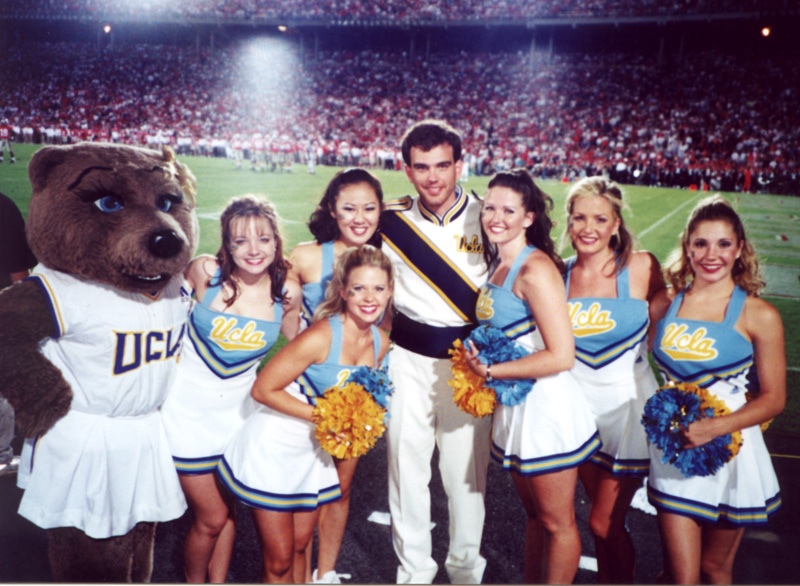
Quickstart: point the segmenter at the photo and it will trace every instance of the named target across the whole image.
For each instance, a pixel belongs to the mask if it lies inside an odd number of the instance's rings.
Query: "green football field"
[[[800,198],[769,195],[723,194],[733,202],[744,220],[748,236],[759,253],[767,286],[765,297],[778,308],[782,315],[786,334],[788,401],[786,410],[772,425],[772,430],[800,435],[800,312]],[[309,175],[304,165],[295,165],[290,173],[256,173],[245,167],[238,171],[230,160],[188,157],[183,159],[196,175],[198,182],[198,215],[200,219],[201,239],[198,252],[214,254],[219,246],[219,214],[230,197],[248,193],[265,195],[274,202],[282,218],[287,251],[297,243],[311,239],[305,223],[324,192],[324,188],[337,168],[317,166],[315,175]],[[680,190],[630,186],[625,188],[625,197],[630,207],[625,221],[639,237],[640,247],[653,252],[662,263],[673,248],[692,208],[707,193]],[[15,145],[16,165],[9,165],[7,156],[0,169],[0,191],[12,198],[26,216],[30,189],[26,171],[31,154],[39,147],[31,145]],[[563,204],[568,185],[554,181],[540,181],[539,185],[555,200],[553,238],[560,239],[564,226]],[[375,171],[382,183],[387,201],[410,193],[411,186],[403,172]],[[485,192],[488,177],[471,177],[463,186],[481,195]],[[568,256],[573,253],[567,249],[562,255]]]

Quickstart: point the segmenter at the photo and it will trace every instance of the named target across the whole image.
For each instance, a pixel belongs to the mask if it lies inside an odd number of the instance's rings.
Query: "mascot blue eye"
[[[172,208],[174,204],[180,203],[180,196],[170,195],[163,195],[158,198],[156,202],[156,206],[160,211],[165,212],[169,212]]]
[[[95,201],[94,200],[94,205],[104,213],[112,213],[120,211],[125,207],[118,198],[114,196],[105,196]]]

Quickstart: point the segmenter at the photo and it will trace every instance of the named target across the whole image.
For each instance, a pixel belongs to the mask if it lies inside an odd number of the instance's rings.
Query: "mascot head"
[[[153,294],[162,289],[173,276],[183,271],[194,254],[198,239],[198,226],[195,214],[196,181],[190,170],[178,161],[168,146],[159,151],[109,144],[81,143],[76,145],[44,147],[34,154],[29,165],[29,176],[33,189],[26,226],[28,241],[37,258],[47,267],[104,283],[129,292]]]

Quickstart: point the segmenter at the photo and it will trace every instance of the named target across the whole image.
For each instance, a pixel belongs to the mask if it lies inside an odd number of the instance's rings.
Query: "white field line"
[[[669,213],[653,224],[646,228],[642,231],[638,233],[639,240],[643,237],[648,233],[659,226],[683,208],[697,200],[698,196],[693,197],[682,204],[675,208]],[[701,194],[705,194],[702,191]]]

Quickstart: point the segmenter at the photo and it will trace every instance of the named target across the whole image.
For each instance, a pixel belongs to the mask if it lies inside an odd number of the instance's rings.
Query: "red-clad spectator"
[[[354,145],[385,168],[396,168],[395,141],[409,118],[437,117],[449,120],[462,134],[472,172],[489,173],[519,156],[538,178],[571,178],[606,172],[619,182],[682,187],[705,184],[724,191],[741,190],[746,166],[750,168],[752,191],[799,193],[800,124],[794,87],[800,87],[800,65],[789,57],[750,58],[714,52],[692,53],[675,69],[663,69],[642,53],[574,54],[442,53],[409,62],[404,54],[372,52],[325,52],[297,54],[270,65],[270,75],[255,84],[253,69],[240,57],[246,50],[234,43],[214,48],[134,45],[98,54],[94,44],[32,42],[10,47],[4,55],[4,69],[16,84],[0,84],[0,99],[21,127],[34,129],[31,140],[42,140],[64,124],[72,128],[114,128],[117,141],[143,144],[146,136],[191,137],[211,145],[216,137],[240,131],[282,141],[312,140],[322,147],[322,164],[344,163],[352,158]],[[636,84],[619,82],[636,78]]]

